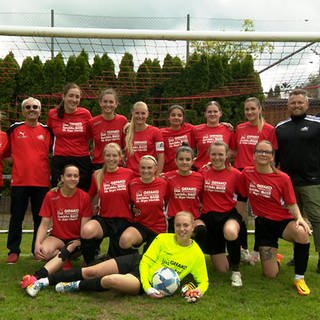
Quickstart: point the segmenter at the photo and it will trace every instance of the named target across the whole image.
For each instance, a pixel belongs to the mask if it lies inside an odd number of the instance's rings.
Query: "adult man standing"
[[[276,127],[276,133],[278,141],[278,149],[276,159],[280,166],[281,170],[285,172],[290,176],[293,183],[298,205],[303,213],[309,220],[312,226],[315,248],[319,255],[317,267],[317,272],[320,273],[320,119],[306,114],[309,106],[306,90],[298,89],[294,89],[289,95],[287,106],[291,117],[288,119],[279,123]]]
[[[42,124],[38,121],[41,111],[41,105],[40,100],[30,97],[22,101],[22,113],[25,118],[25,122],[16,122],[10,126],[7,133],[9,138],[10,153],[13,163],[11,178],[11,214],[7,242],[7,246],[9,253],[6,262],[10,264],[16,263],[19,258],[22,235],[22,225],[29,200],[30,199],[34,225],[34,229],[32,245],[31,249],[33,254],[35,240],[37,232],[41,219],[39,215],[40,208],[45,195],[49,188],[50,175],[48,155],[52,142],[52,135],[47,126]]]

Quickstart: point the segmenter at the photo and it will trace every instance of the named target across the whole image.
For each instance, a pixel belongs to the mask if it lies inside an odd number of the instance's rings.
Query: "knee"
[[[118,278],[113,275],[106,275],[108,276],[104,276],[101,280],[101,283],[102,287],[106,289],[117,288],[117,287],[119,283]]]
[[[97,230],[95,225],[89,221],[89,222],[84,225],[81,231],[81,238],[86,239],[90,239],[95,237],[97,233]]]
[[[85,267],[87,268],[82,268],[82,275],[83,279],[88,279],[95,278],[99,276],[96,271],[94,267]]]
[[[238,231],[234,228],[228,227],[224,229],[224,238],[229,241],[233,241],[237,239],[238,237]]]
[[[298,229],[297,230],[295,238],[295,242],[302,243],[300,244],[305,244],[309,243],[309,236],[307,232],[302,228],[301,227]]]
[[[123,234],[122,234],[119,240],[119,244],[120,248],[125,249],[131,248],[133,244],[133,240],[131,235],[127,233]]]

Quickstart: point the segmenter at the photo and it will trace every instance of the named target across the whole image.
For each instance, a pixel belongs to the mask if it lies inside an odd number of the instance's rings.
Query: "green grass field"
[[[31,235],[23,235],[22,253],[18,265],[8,265],[4,263],[7,254],[6,247],[6,235],[0,234],[0,241],[1,250],[0,259],[0,319],[7,319],[11,320],[22,319],[30,320],[35,319],[49,320],[54,319],[87,319],[95,319],[99,320],[118,319],[128,320],[135,319],[153,320],[166,319],[203,319],[207,320],[216,319],[304,319],[319,319],[320,313],[320,303],[319,299],[320,289],[320,275],[315,272],[317,257],[312,246],[310,253],[309,267],[305,277],[311,290],[311,295],[303,298],[297,294],[292,285],[293,275],[293,268],[284,265],[290,258],[292,250],[291,244],[280,241],[280,252],[284,254],[283,264],[278,278],[274,280],[265,279],[261,274],[260,265],[253,266],[243,265],[241,269],[244,284],[242,288],[234,288],[230,286],[229,274],[219,274],[213,271],[211,264],[208,259],[208,266],[210,285],[206,295],[197,304],[188,304],[181,296],[177,295],[159,300],[152,300],[145,295],[135,296],[127,296],[111,291],[99,293],[78,293],[56,294],[53,287],[41,291],[36,298],[31,298],[20,288],[19,283],[22,276],[27,273],[32,273],[41,266],[41,262],[36,262],[29,253]]]

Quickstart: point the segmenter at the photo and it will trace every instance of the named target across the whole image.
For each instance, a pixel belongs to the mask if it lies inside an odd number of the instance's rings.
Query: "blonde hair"
[[[98,191],[103,181],[104,175],[107,171],[107,168],[105,164],[103,164],[102,168],[95,171],[94,174],[96,180]],[[121,159],[122,157],[122,151],[120,146],[116,143],[112,142],[105,145],[103,152],[103,156],[105,156],[106,153],[109,148],[112,148],[116,150],[120,157]]]
[[[223,146],[225,149],[226,154],[227,158],[225,162],[225,167],[227,170],[231,170],[231,165],[229,159],[229,154],[228,156],[229,151],[229,147],[224,141],[220,140],[217,140],[212,143],[211,144],[208,150],[209,155],[210,154],[213,147],[218,146]],[[212,166],[212,164],[210,161],[210,166]]]
[[[139,101],[135,103],[132,108],[132,114],[129,127],[128,127],[125,140],[126,142],[126,150],[128,151],[129,155],[133,155],[134,152],[133,147],[134,134],[135,134],[136,127],[134,119],[133,113],[136,107],[140,106],[145,107],[145,108],[148,113],[148,107],[146,103],[142,101]]]
[[[250,97],[245,100],[244,105],[249,102],[253,102],[254,103],[261,109],[261,113],[259,114],[257,128],[258,126],[258,131],[260,134],[262,130],[265,123],[265,120],[262,115],[262,106],[258,98],[254,97]]]
[[[181,211],[180,211],[177,213],[176,214],[174,218],[174,222],[175,221],[177,217],[182,216],[186,216],[190,218],[192,225],[194,222],[194,218],[193,214],[188,211],[183,211],[185,210]]]
[[[140,162],[143,160],[152,160],[154,163],[156,167],[158,164],[157,160],[156,159],[156,158],[151,155],[145,155],[141,157],[139,161]]]

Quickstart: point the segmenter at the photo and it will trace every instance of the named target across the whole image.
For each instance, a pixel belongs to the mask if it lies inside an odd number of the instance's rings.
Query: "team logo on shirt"
[[[57,212],[57,217],[58,221],[73,221],[78,220],[79,214],[79,209],[77,208],[73,209],[69,208],[71,209],[58,209]]]
[[[63,123],[62,126],[62,131],[65,132],[84,132],[84,128],[82,122],[72,122],[68,123]]]
[[[302,132],[306,132],[310,129],[306,126],[304,127],[303,127],[299,130]]]
[[[259,137],[258,135],[242,135],[240,139],[239,144],[248,145],[256,145],[258,143]]]
[[[133,151],[135,152],[139,152],[140,150],[140,152],[147,151],[147,141],[134,141],[133,147]]]
[[[216,141],[223,141],[223,135],[221,134],[205,134],[202,138],[202,144],[210,144]]]
[[[181,146],[183,142],[188,143],[188,140],[187,135],[181,135],[183,136],[171,137],[169,138],[168,141],[169,148],[174,148],[179,147]]]
[[[174,187],[174,198],[177,199],[195,199],[197,190],[195,187]]]
[[[259,196],[267,198],[270,198],[271,196],[272,190],[272,186],[265,185],[261,184],[256,184],[252,182],[250,182],[249,189],[249,193],[255,195],[255,196]]]
[[[110,193],[120,191],[126,191],[126,180],[124,179],[122,180],[108,181],[103,183],[103,189],[104,193]]]
[[[37,136],[37,139],[43,141],[45,138],[43,134],[41,134]]]
[[[160,201],[160,197],[159,190],[147,190],[140,193],[136,193],[136,202],[139,203],[156,202]]]
[[[204,189],[205,191],[214,192],[225,193],[227,185],[227,182],[225,181],[219,181],[205,180],[204,185]]]
[[[27,138],[27,136],[26,136],[24,131],[19,131],[18,136],[18,138]]]
[[[108,130],[106,131],[102,131],[100,134],[100,141],[103,142],[119,141],[120,139],[120,131],[118,130]]]

